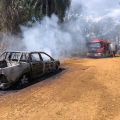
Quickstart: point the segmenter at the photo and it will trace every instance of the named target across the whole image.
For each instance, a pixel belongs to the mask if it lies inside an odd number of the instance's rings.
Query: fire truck
[[[94,39],[96,40],[93,40],[87,44],[88,51],[87,54],[88,57],[112,57],[110,56],[114,57],[117,51],[117,46],[111,42],[106,40]]]

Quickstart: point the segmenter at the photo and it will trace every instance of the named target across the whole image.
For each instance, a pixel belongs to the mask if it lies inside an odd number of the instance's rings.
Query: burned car
[[[17,83],[24,83],[26,81],[32,80],[41,76],[47,73],[58,70],[60,65],[60,62],[57,60],[55,60],[49,55],[44,52],[21,52],[17,51],[19,52],[4,52],[0,57],[0,89],[4,90],[9,88]]]

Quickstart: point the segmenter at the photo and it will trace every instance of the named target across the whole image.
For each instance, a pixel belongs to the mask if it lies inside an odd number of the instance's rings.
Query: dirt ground
[[[0,91],[0,120],[120,120],[120,59],[118,56],[117,58],[95,59],[77,59],[79,58],[64,61],[63,66],[64,70],[55,75],[49,77],[42,81],[24,88],[20,90],[13,90],[4,92]]]

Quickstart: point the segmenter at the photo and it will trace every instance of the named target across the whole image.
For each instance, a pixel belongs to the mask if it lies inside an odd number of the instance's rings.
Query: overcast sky
[[[120,0],[72,0],[72,6],[76,7],[77,6],[81,4],[82,2],[82,4],[85,8],[85,12],[86,11],[89,13],[94,13],[96,15],[104,15],[109,13],[110,15],[110,11],[111,12],[117,9],[118,10],[120,10]]]

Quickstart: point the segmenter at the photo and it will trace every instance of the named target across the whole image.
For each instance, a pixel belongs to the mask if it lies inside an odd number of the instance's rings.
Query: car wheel
[[[0,79],[0,89],[3,90],[7,90],[9,87],[9,85],[6,77],[5,76],[1,76]]]
[[[105,58],[106,56],[106,54],[104,52],[102,55],[102,58]]]
[[[56,68],[57,72],[59,70],[59,66],[57,64]]]
[[[55,72],[58,72],[59,71],[59,67],[60,66],[56,65],[55,70]]]
[[[23,75],[20,80],[22,84],[28,83],[28,79],[29,80],[27,76],[28,75]]]
[[[21,88],[21,87],[29,82],[29,79],[28,75],[25,74],[23,75],[22,76],[17,83],[17,88]]]

